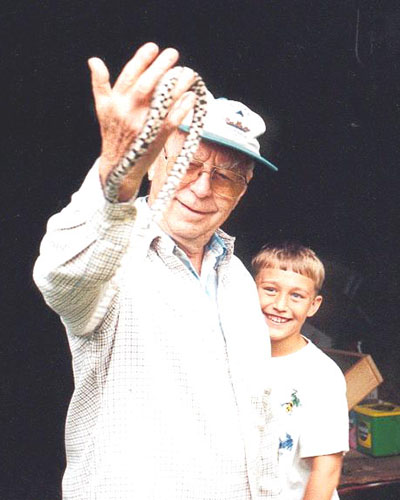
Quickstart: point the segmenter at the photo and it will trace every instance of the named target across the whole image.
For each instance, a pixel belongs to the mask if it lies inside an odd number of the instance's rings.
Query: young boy
[[[285,243],[276,246],[266,245],[252,260],[253,271],[258,290],[261,308],[270,332],[272,351],[272,365],[275,394],[277,398],[280,434],[279,457],[282,486],[282,499],[287,500],[328,500],[339,499],[336,490],[340,476],[343,453],[348,450],[348,412],[345,379],[340,369],[331,359],[301,334],[301,329],[307,318],[313,316],[321,306],[322,298],[319,294],[324,278],[324,266],[312,250],[295,243]]]

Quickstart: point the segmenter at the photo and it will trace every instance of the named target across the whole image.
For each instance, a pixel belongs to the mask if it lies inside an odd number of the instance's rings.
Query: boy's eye
[[[264,287],[263,289],[266,293],[271,294],[275,293],[276,291],[276,289],[272,287]]]
[[[296,292],[294,292],[293,294],[292,292],[292,297],[296,299],[300,299],[304,298],[303,295],[300,294]]]

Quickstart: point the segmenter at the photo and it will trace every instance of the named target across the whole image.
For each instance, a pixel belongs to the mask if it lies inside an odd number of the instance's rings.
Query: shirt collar
[[[214,233],[205,248],[205,254],[214,257],[215,261],[214,268],[216,269],[221,261],[222,261],[227,254],[228,250],[224,240],[216,233]]]

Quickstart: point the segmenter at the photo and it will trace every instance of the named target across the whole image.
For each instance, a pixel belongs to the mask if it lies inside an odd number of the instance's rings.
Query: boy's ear
[[[307,317],[312,317],[318,310],[322,302],[323,298],[321,295],[317,295],[314,299],[310,306],[309,310],[307,314]]]

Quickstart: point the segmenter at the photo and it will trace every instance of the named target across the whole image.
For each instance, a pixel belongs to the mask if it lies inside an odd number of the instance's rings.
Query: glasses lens
[[[242,194],[246,186],[245,178],[231,170],[223,168],[215,167],[212,172],[211,176],[212,188],[213,191],[220,196],[228,198],[236,198]]]
[[[210,176],[211,187],[213,192],[219,196],[234,199],[241,195],[246,187],[247,183],[244,177],[227,168],[221,167],[215,167],[211,169]],[[189,165],[184,177],[181,182],[181,187],[188,185],[197,180],[204,168],[204,164],[202,162],[194,160]]]

